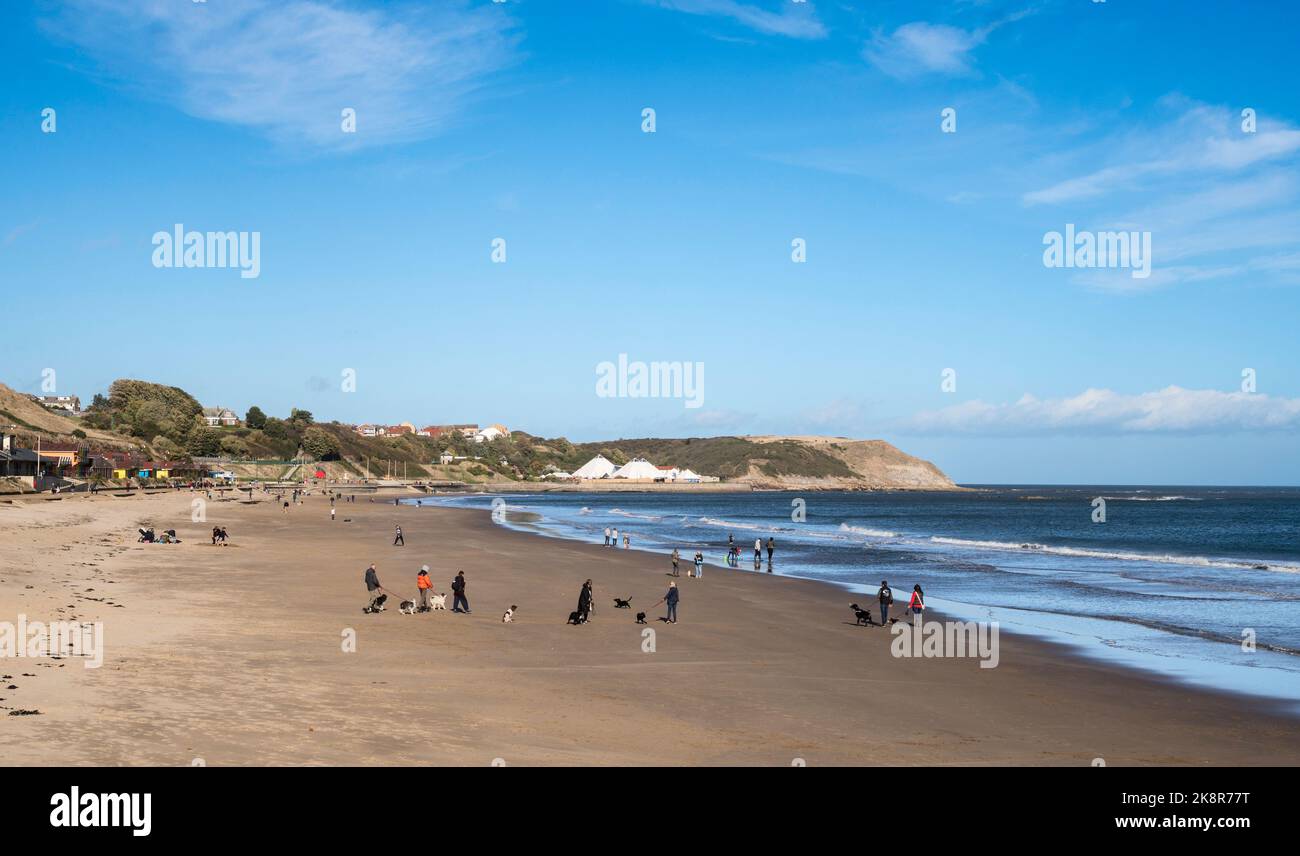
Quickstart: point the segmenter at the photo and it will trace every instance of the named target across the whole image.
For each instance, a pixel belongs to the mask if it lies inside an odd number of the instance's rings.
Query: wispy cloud
[[[202,4],[157,0],[126,4],[110,0],[70,0],[59,13],[43,22],[48,31],[81,47],[114,81],[196,117],[253,128],[284,145],[328,149],[355,148],[427,138],[449,125],[487,76],[512,62],[517,44],[510,20],[497,4],[395,4],[361,9],[323,0],[226,0]],[[341,111],[348,106],[357,110],[356,134],[341,131]]]
[[[897,78],[904,79],[933,74],[948,76],[969,75],[973,70],[972,52],[986,41],[990,34],[1002,26],[1024,17],[1029,12],[1019,12],[995,22],[970,30],[949,25],[917,21],[902,25],[889,34],[877,30],[863,49],[864,57],[883,72]]]
[[[1249,431],[1300,431],[1300,399],[1272,397],[1257,393],[1192,390],[1171,386],[1161,390],[1138,394],[1122,394],[1106,389],[1089,389],[1078,395],[1059,399],[1040,399],[1028,394],[1011,404],[993,404],[975,400],[932,411],[920,412],[899,427],[902,432],[917,434],[1013,436],[1039,434],[1117,433],[1124,434],[1180,433],[1210,434]]]
[[[827,36],[827,30],[809,4],[798,4],[783,0],[771,4],[777,11],[737,0],[646,0],[654,5],[667,9],[695,15],[727,18],[754,30],[764,33],[802,39],[819,39]]]

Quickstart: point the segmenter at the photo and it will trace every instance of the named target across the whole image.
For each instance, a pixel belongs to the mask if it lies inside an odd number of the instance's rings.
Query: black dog
[[[861,608],[856,604],[851,604],[851,608],[856,616],[858,625],[864,625],[869,626],[873,624],[870,611]]]
[[[363,612],[368,614],[373,613],[377,613],[384,610],[384,605],[389,596],[385,594],[381,594],[374,600],[373,604],[365,607],[363,607]]]
[[[646,612],[638,612],[636,615],[636,624],[646,624]]]
[[[571,625],[581,625],[585,620],[581,612],[575,611],[570,613],[567,623]]]
[[[624,599],[614,598],[615,607],[621,609],[626,608],[630,609],[630,603],[631,597]]]

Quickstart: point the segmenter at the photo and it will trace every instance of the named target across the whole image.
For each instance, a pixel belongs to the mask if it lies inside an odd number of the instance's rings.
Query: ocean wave
[[[898,533],[886,530],[880,530],[863,527],[851,526],[845,522],[840,525],[840,531],[857,535],[863,535],[872,537],[891,538],[900,537]]]
[[[698,522],[705,525],[724,528],[756,531],[773,532],[784,532],[789,530],[784,528],[770,525],[750,524],[729,521],[706,517],[699,517]]]
[[[662,520],[662,516],[642,514],[624,511],[620,509],[617,508],[609,510],[609,514],[621,516],[630,518],[647,520],[653,522],[658,522]]]
[[[1165,496],[1146,497],[1132,496],[1103,496],[1099,498],[1109,501],[1130,501],[1153,502],[1182,501],[1187,501],[1192,502],[1203,501],[1203,498],[1178,495],[1169,495]]]
[[[953,546],[1014,552],[1031,552],[1074,557],[1103,559],[1123,561],[1134,561],[1230,569],[1267,570],[1285,573],[1300,573],[1300,566],[1228,559],[1217,559],[1201,556],[1186,556],[1149,554],[1119,551],[1109,551],[1081,548],[1052,546],[1034,543],[1019,543],[962,539],[937,536],[931,536],[930,542]]]

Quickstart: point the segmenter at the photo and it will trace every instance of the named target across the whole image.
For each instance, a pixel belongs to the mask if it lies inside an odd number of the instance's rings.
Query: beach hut
[[[611,462],[601,455],[597,455],[573,473],[572,476],[577,479],[597,479],[610,477],[618,468]]]

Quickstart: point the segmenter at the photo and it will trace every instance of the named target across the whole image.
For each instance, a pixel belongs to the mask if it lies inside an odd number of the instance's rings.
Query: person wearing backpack
[[[912,614],[912,621],[914,626],[919,625],[922,620],[922,616],[925,606],[923,600],[923,591],[920,585],[915,584],[909,603],[909,609]]]
[[[878,592],[878,597],[881,613],[881,626],[885,625],[888,620],[888,614],[889,606],[893,604],[892,590],[890,589],[886,580],[882,580],[881,586]]]
[[[465,595],[466,585],[463,571],[459,571],[452,583],[452,589],[454,594],[453,605],[453,612],[463,612],[467,614],[471,613],[467,599]]]

